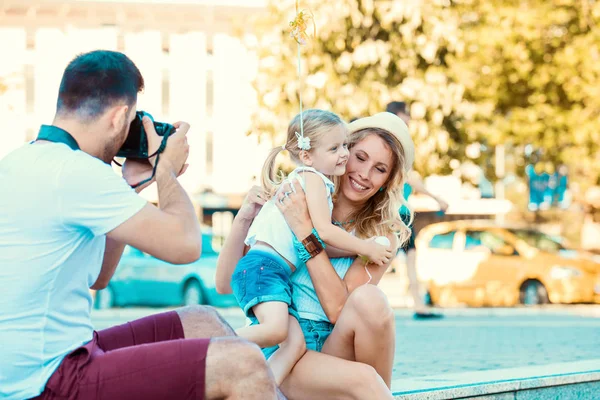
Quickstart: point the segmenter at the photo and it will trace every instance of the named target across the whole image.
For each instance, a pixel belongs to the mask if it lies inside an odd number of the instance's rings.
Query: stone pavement
[[[397,334],[394,376],[394,380],[446,374],[542,365],[587,360],[600,359],[600,306],[559,306],[540,308],[485,309],[455,309],[441,310],[445,315],[444,319],[433,321],[414,321],[410,309],[396,309],[396,330]],[[128,309],[94,310],[91,316],[96,328],[101,329],[163,310],[147,308],[126,308]],[[225,309],[221,312],[234,328],[244,325],[244,318],[239,309]]]
[[[394,378],[397,379],[454,373],[534,366],[585,360],[600,359],[600,318],[577,315],[577,313],[586,312],[586,308],[576,307],[570,309],[562,307],[554,308],[550,307],[542,309],[524,309],[444,310],[445,318],[437,321],[414,321],[408,311],[397,311],[396,323],[397,333]]]
[[[386,294],[391,304],[396,310],[396,328],[397,332],[394,379],[410,378],[443,374],[536,366],[584,360],[600,359],[600,305],[572,305],[531,308],[520,307],[512,308],[471,309],[463,308],[437,310],[446,316],[442,320],[418,321],[412,320],[412,300],[407,292],[408,284],[404,265],[400,262],[395,273],[386,273],[379,285]]]
[[[392,388],[398,399],[417,400],[437,400],[467,397],[467,393],[483,395],[488,394],[490,400],[493,393],[507,392],[492,398],[511,399],[571,399],[594,398],[583,394],[585,390],[597,392],[600,383],[585,383],[586,387],[564,386],[569,394],[542,394],[535,391],[513,393],[509,391],[519,387],[534,387],[542,382],[556,381],[561,389],[568,379],[576,381],[590,379],[590,373],[578,374],[584,370],[597,369],[596,375],[600,376],[600,305],[468,309],[458,308],[436,310],[446,315],[442,320],[418,321],[412,319],[411,299],[406,292],[408,282],[401,265],[397,273],[387,273],[379,285],[388,297],[396,316],[396,349]],[[96,328],[101,329],[167,309],[137,308],[94,310],[91,316]],[[243,326],[246,321],[240,309],[233,308],[219,310],[228,322],[235,328]],[[565,375],[554,376],[557,371],[567,371]]]

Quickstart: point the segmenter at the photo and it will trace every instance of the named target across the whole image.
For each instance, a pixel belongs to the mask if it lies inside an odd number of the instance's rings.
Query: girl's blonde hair
[[[277,155],[284,149],[288,151],[292,160],[296,163],[300,163],[300,152],[303,151],[298,146],[298,140],[296,134],[301,132],[300,119],[302,115],[298,114],[294,118],[290,123],[288,127],[286,144],[272,149],[267,157],[262,170],[261,181],[264,190],[271,195],[273,195],[283,180],[284,176],[277,177],[275,163]],[[310,142],[311,150],[319,146],[320,139],[329,131],[335,127],[346,125],[339,116],[332,112],[318,109],[309,109],[302,112],[303,136],[310,138]]]
[[[404,197],[404,183],[406,182],[407,174],[404,167],[405,163],[405,155],[403,147],[397,137],[386,130],[378,128],[365,128],[354,132],[349,135],[349,149],[369,136],[376,135],[382,139],[393,154],[393,161],[389,176],[382,189],[374,194],[362,207],[351,214],[348,219],[355,222],[350,223],[357,236],[365,238],[376,236],[385,236],[393,232],[398,238],[401,246],[410,238],[411,231],[409,227],[413,220],[413,212],[408,207],[407,201]],[[400,217],[400,208],[404,205],[409,211],[410,218],[407,225]],[[338,196],[340,185],[336,184],[336,191],[334,199]]]

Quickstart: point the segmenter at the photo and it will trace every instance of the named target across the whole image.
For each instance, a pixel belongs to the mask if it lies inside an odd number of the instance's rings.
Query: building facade
[[[259,143],[257,135],[247,135],[252,129],[251,117],[256,109],[256,94],[252,86],[257,64],[256,56],[244,45],[243,37],[236,33],[244,21],[265,10],[265,2],[254,0],[184,0],[176,1],[138,0],[55,1],[49,0],[4,0],[0,5],[0,83],[5,87],[0,99],[0,158],[21,144],[34,138],[41,124],[52,123],[60,79],[66,64],[79,53],[97,49],[119,50],[125,53],[135,62],[145,78],[146,89],[138,98],[138,110],[148,111],[159,121],[173,122],[179,120],[188,121],[192,127],[188,135],[190,146],[189,170],[179,179],[189,193],[199,193],[207,190],[224,195],[246,192],[258,175],[271,143]],[[156,198],[155,189],[145,192],[150,199]]]

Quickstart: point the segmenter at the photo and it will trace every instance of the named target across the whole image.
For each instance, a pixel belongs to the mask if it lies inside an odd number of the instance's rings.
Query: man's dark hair
[[[144,80],[139,70],[131,60],[124,53],[102,50],[98,50],[78,55],[72,60],[65,70],[61,81],[57,103],[57,113],[76,113],[80,118],[93,119],[99,116],[109,107],[120,101],[124,101],[131,106],[137,99],[137,95],[144,87]]]
[[[401,113],[407,115],[408,117],[409,113],[408,112],[406,103],[402,101],[392,101],[387,105],[386,110],[386,111],[397,115]]]

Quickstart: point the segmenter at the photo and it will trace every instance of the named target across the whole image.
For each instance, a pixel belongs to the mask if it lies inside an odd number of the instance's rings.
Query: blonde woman
[[[294,244],[293,235],[276,205],[276,199],[272,198],[260,211],[254,220],[244,242],[251,248],[246,255],[239,260],[231,278],[233,293],[245,313],[254,323],[237,331],[238,335],[251,341],[263,348],[278,345],[287,340],[286,344],[270,362],[276,381],[279,385],[306,350],[302,333],[294,316],[290,316],[292,285],[289,277],[297,267],[304,265],[311,255],[298,243]],[[315,231],[323,240],[318,244],[324,246],[323,242],[352,255],[359,253],[381,266],[389,261],[393,255],[389,248],[372,240],[362,239],[333,224],[330,219],[333,206],[332,195],[336,187],[329,177],[343,176],[348,157],[346,124],[335,114],[326,110],[310,109],[296,116],[289,125],[286,144],[272,150],[264,165],[262,176],[264,190],[274,195],[280,183],[276,181],[275,158],[281,150],[286,149],[297,166],[289,178],[297,178],[307,194],[307,204]]]
[[[297,241],[305,245],[311,256],[304,267],[298,268],[292,276],[294,308],[297,312],[308,350],[299,360],[281,386],[284,393],[291,399],[313,399],[364,398],[393,399],[390,391],[395,341],[394,315],[385,296],[376,286],[390,263],[381,265],[367,264],[360,258],[335,258],[330,261],[326,253],[320,250],[308,209],[305,193],[295,184],[296,192],[287,195],[291,185],[285,184],[279,192],[277,206],[283,214]],[[399,219],[398,206],[406,203],[402,195],[403,184],[414,160],[414,146],[405,123],[393,113],[381,113],[370,117],[359,119],[349,124],[349,158],[335,193],[332,221],[358,237],[386,236],[390,241],[393,252],[410,236],[409,228]],[[266,199],[259,188],[253,188],[236,218],[217,265],[217,289],[223,293],[231,292],[231,272],[245,251],[244,239],[254,217]],[[279,356],[273,349],[265,349],[265,355],[270,358]]]

